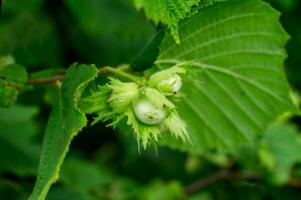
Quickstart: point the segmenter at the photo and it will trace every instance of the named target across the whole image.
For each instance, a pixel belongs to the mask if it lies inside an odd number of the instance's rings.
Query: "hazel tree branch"
[[[115,68],[108,66],[100,68],[99,67],[98,74],[101,75],[105,75],[112,74],[135,82],[139,82],[140,80],[140,78],[129,73],[125,72],[126,71],[130,68],[125,65],[121,65],[120,67]],[[31,85],[48,84],[53,84],[64,79],[64,75],[56,75],[54,76],[45,78],[37,79],[31,79],[27,81],[27,84]]]
[[[221,180],[230,180],[251,181],[259,181],[263,179],[259,175],[252,172],[246,171],[242,171],[236,172],[238,171],[232,171],[229,169],[220,169],[213,173],[190,184],[185,187],[185,193],[188,195],[198,192],[207,187]],[[287,185],[294,187],[301,188],[301,180],[299,179],[293,178],[288,181]]]
[[[44,84],[50,84],[58,82],[56,81],[61,81],[65,78],[64,77],[63,75],[56,75],[56,76],[40,79],[32,79],[27,81],[27,84],[33,85]]]

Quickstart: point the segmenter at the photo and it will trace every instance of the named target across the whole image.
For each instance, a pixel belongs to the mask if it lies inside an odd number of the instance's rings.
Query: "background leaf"
[[[0,107],[8,107],[12,105],[17,101],[17,97],[20,91],[23,87],[24,85],[27,81],[27,72],[24,66],[13,63],[15,62],[12,56],[3,56],[1,57],[0,58]]]
[[[133,60],[131,64],[131,67],[138,71],[142,71],[147,69],[152,66],[159,54],[159,47],[165,34],[165,31],[162,30],[159,32],[151,38],[147,44],[139,53]]]
[[[179,141],[170,138],[165,140],[164,144],[192,151],[200,151],[213,148],[220,150],[231,149],[254,140],[267,126],[276,117],[286,111],[295,109],[289,97],[289,91],[282,65],[286,55],[283,48],[288,38],[278,21],[280,15],[267,4],[257,0],[251,0],[241,1],[236,0],[220,3],[201,9],[198,14],[182,23],[179,28],[183,43],[179,46],[175,44],[170,36],[165,37],[161,46],[161,51],[156,63],[162,68],[188,61],[191,61],[193,68],[199,69],[199,73],[191,78],[197,78],[198,82],[189,80],[184,83],[183,91],[185,95],[177,105],[180,114],[187,123],[193,145],[183,144]]]
[[[291,172],[292,166],[297,163],[301,163],[301,137],[297,129],[291,125],[279,124],[274,124],[267,129],[266,133],[262,139],[259,144],[258,155],[262,164],[267,170],[269,173],[269,179],[273,182],[277,184],[284,184],[288,181],[291,176]]]
[[[149,187],[147,187],[141,191],[142,193],[140,197],[141,199],[150,200],[156,200],[160,199],[169,200],[179,200],[183,199],[185,195],[184,195],[182,187],[178,182],[174,181],[168,182],[170,183],[166,183],[156,180],[158,181],[154,181],[147,186]]]
[[[6,1],[3,5],[3,15],[0,20],[0,54],[11,54],[16,58],[17,64],[20,61],[29,68],[39,68],[41,63],[44,63],[43,66],[56,67],[61,64],[61,54],[60,43],[58,40],[58,32],[55,30],[54,25],[45,12],[42,12],[41,0],[29,0],[25,6],[22,1]]]
[[[34,143],[34,138],[39,130],[37,124],[33,118],[37,115],[39,111],[37,107],[29,106],[15,105],[9,108],[0,108],[0,158],[1,156],[0,165],[0,172],[6,173],[8,172],[16,174],[20,176],[29,176],[36,175],[38,165],[40,149],[40,145]]]
[[[62,7],[67,9],[59,10],[58,14],[61,18],[60,22],[66,32],[66,38],[69,43],[69,47],[73,47],[73,51],[82,56],[72,58],[84,62],[88,61],[101,66],[109,65],[113,66],[125,63],[129,63],[145,44],[154,33],[154,27],[144,19],[141,14],[136,11],[132,4],[132,0],[101,0],[80,0],[76,1],[70,0],[64,0]]]
[[[57,102],[53,109],[48,122],[47,128],[45,133],[38,174],[37,181],[30,199],[35,200],[41,200],[45,199],[47,193],[52,183],[58,179],[60,167],[69,148],[70,143],[72,139],[86,124],[86,119],[84,114],[76,107],[81,93],[87,84],[97,76],[97,70],[95,67],[87,65],[78,65],[74,64],[67,70]]]

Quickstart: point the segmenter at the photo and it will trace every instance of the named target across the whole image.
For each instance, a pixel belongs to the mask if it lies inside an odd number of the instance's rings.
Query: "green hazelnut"
[[[166,94],[170,95],[175,94],[181,89],[182,85],[182,80],[180,76],[176,74],[164,80],[162,80],[158,83],[157,87],[158,89]]]
[[[133,108],[136,118],[143,123],[149,125],[153,125],[160,124],[165,118],[165,113],[164,109],[158,108],[153,105],[153,104],[146,100],[138,100],[133,104]]]
[[[174,67],[164,70],[158,72],[153,74],[149,79],[148,81],[148,85],[151,87],[157,88],[159,90],[165,95],[173,95],[177,93],[181,89],[182,85],[182,79],[180,75],[178,74],[182,74],[186,72],[185,71],[183,68],[175,66],[176,67]]]
[[[114,79],[111,79],[111,83],[108,87],[112,89],[112,93],[108,101],[108,102],[111,107],[115,112],[120,113],[127,109],[138,96],[139,92],[139,87],[136,83],[130,82],[122,82],[118,80]]]

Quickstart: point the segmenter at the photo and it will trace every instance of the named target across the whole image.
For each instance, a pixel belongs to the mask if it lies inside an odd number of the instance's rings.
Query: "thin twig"
[[[198,180],[185,187],[185,193],[189,195],[190,194],[194,193],[201,190],[202,189],[218,181],[218,180],[226,178],[228,176],[229,170],[225,169],[222,169],[215,172],[204,178]]]
[[[299,179],[293,178],[289,180],[288,185],[293,186],[291,187],[296,187],[301,188],[301,180]]]
[[[61,81],[65,78],[64,77],[63,75],[56,75],[56,76],[40,79],[34,79],[28,80],[27,84],[33,85],[42,84],[50,84],[58,82],[56,81]]]
[[[99,67],[98,74],[101,75],[107,75],[110,73],[111,73],[122,76],[131,80],[133,80],[137,81],[135,76],[129,74],[125,72],[124,71],[128,70],[128,66],[123,66],[116,68],[117,69],[108,66],[100,68]],[[64,75],[55,75],[55,76],[44,78],[38,79],[34,79],[28,80],[27,84],[33,85],[44,84],[52,84],[58,82],[56,81],[61,81],[64,79]]]
[[[190,184],[185,187],[185,194],[190,195],[199,191],[219,181],[220,180],[226,179],[231,180],[237,180],[254,181],[258,181],[263,179],[257,174],[252,173],[252,172],[245,171],[235,172],[237,171],[232,171],[229,169],[221,169],[217,171],[204,178],[202,178]],[[293,178],[288,181],[287,185],[294,187],[301,188],[301,180],[299,179]]]

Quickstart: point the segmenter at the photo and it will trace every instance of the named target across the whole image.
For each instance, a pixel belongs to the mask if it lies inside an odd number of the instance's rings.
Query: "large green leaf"
[[[86,124],[86,116],[78,109],[77,105],[81,94],[86,85],[97,76],[97,70],[95,67],[87,65],[80,65],[78,66],[75,64],[67,71],[59,94],[57,103],[54,107],[50,116],[44,138],[37,180],[32,194],[29,200],[41,200],[45,199],[47,193],[52,183],[58,179],[60,167],[67,152],[72,139]]]
[[[187,123],[193,145],[185,144],[178,140],[171,138],[166,133],[163,143],[186,150],[199,151],[206,149],[217,149],[221,150],[232,149],[240,145],[253,141],[266,127],[276,117],[286,111],[296,110],[289,97],[289,89],[282,66],[286,55],[284,48],[288,37],[279,22],[279,13],[270,7],[267,3],[257,0],[231,1],[223,2],[201,9],[198,14],[182,23],[179,28],[182,41],[182,45],[175,45],[170,35],[165,37],[161,45],[161,51],[156,62],[160,69],[187,61],[191,62],[194,81],[189,80],[184,83],[183,88],[184,96],[177,105],[180,115]]]

